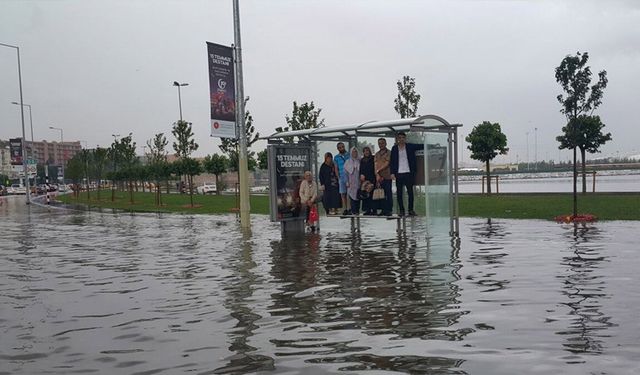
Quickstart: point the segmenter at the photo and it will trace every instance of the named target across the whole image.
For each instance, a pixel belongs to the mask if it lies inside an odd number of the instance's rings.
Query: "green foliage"
[[[574,56],[566,56],[555,70],[556,81],[560,84],[566,95],[558,94],[557,99],[562,106],[560,112],[566,115],[568,122],[562,129],[564,133],[556,138],[560,143],[559,149],[568,148],[574,150],[574,165],[577,164],[575,148],[580,148],[582,159],[582,170],[584,174],[586,159],[585,152],[596,152],[600,145],[611,139],[610,134],[602,134],[603,125],[599,118],[592,117],[593,112],[602,102],[603,92],[608,83],[607,74],[605,70],[598,72],[598,82],[591,86],[592,76],[591,69],[587,64],[589,57],[588,53],[578,53]],[[574,214],[577,214],[577,199],[575,195],[577,191],[577,168],[574,168]],[[583,176],[583,193],[586,192],[586,177]]]
[[[268,168],[268,153],[267,149],[265,149],[257,153],[258,165],[258,169],[261,170],[267,170]]]
[[[470,158],[484,162],[486,166],[487,186],[487,192],[491,194],[490,171],[490,161],[494,159],[498,154],[504,155],[508,152],[506,135],[502,133],[499,123],[492,123],[485,120],[482,124],[476,125],[465,139],[470,144],[468,148],[471,152]]]
[[[409,76],[404,76],[402,80],[397,81],[398,94],[394,101],[395,104],[394,109],[402,118],[406,118],[415,117],[417,114],[417,109],[421,96],[415,92],[415,79]]]
[[[149,149],[149,164],[155,164],[163,162],[166,162],[167,154],[166,147],[169,143],[163,133],[156,133],[153,138],[147,141],[147,145]]]
[[[199,146],[193,138],[194,134],[192,130],[192,124],[182,120],[178,120],[173,126],[172,133],[177,140],[173,143],[173,147],[176,153],[179,158],[185,158],[190,156],[193,152],[197,150]]]
[[[222,174],[227,171],[228,159],[225,155],[212,154],[214,155],[208,155],[204,157],[203,163],[203,167],[206,172],[213,174],[217,176]]]
[[[229,162],[228,166],[230,171],[238,171],[238,153],[234,151],[229,154]],[[248,170],[255,171],[258,164],[255,153],[254,151],[249,151],[247,157]]]
[[[555,70],[556,81],[561,85],[567,96],[558,95],[557,99],[562,106],[561,113],[565,114],[568,120],[574,119],[583,114],[591,114],[602,102],[603,91],[606,87],[608,82],[607,73],[604,69],[598,73],[598,82],[591,86],[591,69],[587,64],[589,57],[587,51],[583,54],[577,52],[576,56],[566,56]]]
[[[289,125],[285,127],[276,127],[276,132],[282,132],[309,129],[324,127],[324,119],[320,119],[321,108],[316,109],[313,101],[309,103],[306,102],[299,106],[295,100],[293,103],[293,108],[291,118],[287,114],[285,117],[286,123]],[[293,143],[294,139],[293,137],[288,137],[283,139],[286,142]]]
[[[249,111],[245,111],[245,120],[246,140],[248,148],[252,146],[259,138],[259,133],[255,133],[255,128],[253,125],[253,120],[252,116]],[[222,151],[228,155],[232,152],[237,151],[239,146],[239,140],[235,138],[221,138],[221,144],[219,147]],[[245,107],[246,109],[247,100],[245,100]]]
[[[227,157],[223,155],[214,154],[205,156],[203,163],[203,167],[206,172],[214,174],[216,177],[216,193],[220,195],[221,188],[222,188],[219,180],[219,176],[227,171],[227,168],[229,161]]]
[[[486,162],[494,159],[499,154],[503,155],[508,152],[506,135],[502,133],[499,123],[492,123],[488,121],[485,121],[480,124],[475,126],[468,136],[464,139],[469,143],[468,149],[472,152],[470,157],[475,160]]]
[[[567,125],[562,128],[563,134],[555,138],[560,144],[559,149],[572,149],[576,147],[587,152],[592,153],[599,152],[599,147],[611,139],[611,133],[604,134],[602,131],[605,125],[598,116],[579,115],[577,118],[571,119]]]

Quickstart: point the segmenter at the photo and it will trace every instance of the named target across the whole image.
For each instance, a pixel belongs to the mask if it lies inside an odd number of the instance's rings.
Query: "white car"
[[[9,191],[11,191],[10,194],[22,195],[26,195],[26,187],[22,185],[18,184],[12,184],[11,186]]]
[[[198,186],[196,190],[197,194],[212,194],[216,193],[217,189],[216,190],[216,185],[212,183],[205,183],[201,186]]]

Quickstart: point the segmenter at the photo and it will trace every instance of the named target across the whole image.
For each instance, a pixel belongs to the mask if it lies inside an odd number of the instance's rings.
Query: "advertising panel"
[[[10,161],[11,165],[23,165],[23,155],[22,142],[22,138],[14,138],[10,140]]]
[[[271,221],[302,220],[306,217],[301,205],[299,193],[300,184],[304,176],[305,171],[311,170],[312,151],[310,146],[306,145],[280,144],[268,146],[268,150],[270,178],[270,197],[271,209]]]
[[[211,121],[211,137],[236,138],[236,118],[235,83],[233,53],[233,48],[213,43],[207,42],[210,91]]]

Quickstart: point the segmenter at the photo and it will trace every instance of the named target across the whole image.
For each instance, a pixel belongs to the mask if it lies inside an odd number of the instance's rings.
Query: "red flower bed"
[[[576,223],[593,222],[597,221],[597,217],[595,215],[589,214],[579,214],[575,216],[573,215],[563,215],[557,216],[555,217],[555,221],[559,223]]]

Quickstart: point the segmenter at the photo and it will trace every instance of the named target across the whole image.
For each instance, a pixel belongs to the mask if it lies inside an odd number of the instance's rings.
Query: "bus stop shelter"
[[[262,138],[268,140],[270,179],[274,185],[270,190],[272,213],[271,217],[273,221],[281,221],[284,230],[289,220],[274,215],[278,198],[275,183],[278,178],[275,166],[277,148],[291,147],[309,150],[310,159],[309,168],[317,179],[319,167],[323,161],[323,155],[325,151],[335,152],[335,142],[343,142],[351,147],[373,146],[371,150],[375,153],[378,138],[386,138],[389,149],[393,146],[395,135],[400,132],[407,133],[407,143],[424,143],[424,153],[419,156],[418,165],[423,167],[417,171],[416,184],[419,188],[419,193],[416,197],[416,205],[424,204],[428,231],[447,231],[451,235],[459,235],[458,194],[458,156],[457,131],[461,124],[451,124],[438,115],[424,115],[424,116],[386,121],[372,121],[356,124],[333,126],[291,131],[277,132]],[[296,156],[288,156],[289,160],[294,160]],[[423,198],[423,204],[419,198]]]

